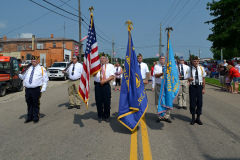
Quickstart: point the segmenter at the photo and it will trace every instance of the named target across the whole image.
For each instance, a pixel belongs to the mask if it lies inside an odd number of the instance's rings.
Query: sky
[[[206,39],[211,32],[212,25],[205,24],[204,22],[214,19],[210,15],[210,11],[206,9],[207,3],[212,0],[121,0],[81,0],[81,11],[84,22],[82,22],[82,37],[87,36],[87,31],[90,20],[89,6],[94,6],[93,16],[96,29],[99,52],[104,52],[110,54],[112,51],[112,43],[114,38],[114,51],[117,52],[115,56],[119,58],[124,58],[126,54],[126,50],[128,38],[127,26],[124,24],[128,20],[132,21],[133,25],[132,36],[134,46],[136,54],[141,53],[144,58],[156,57],[159,51],[160,27],[160,22],[162,27],[162,52],[166,53],[167,34],[166,27],[171,27],[174,29],[170,33],[170,38],[174,53],[178,56],[182,56],[188,60],[190,50],[191,54],[199,56],[199,51],[201,58],[213,57],[212,53],[210,50],[212,43]],[[22,38],[30,38],[33,33],[38,38],[46,38],[54,34],[54,37],[64,37],[64,22],[65,24],[65,38],[73,39],[79,41],[78,14],[78,0],[6,0],[1,2],[0,9],[0,37],[6,36],[9,38],[15,38],[19,36]],[[68,12],[65,12],[49,4],[50,2]],[[45,7],[44,8],[30,1],[33,1]],[[47,8],[60,14],[53,13],[45,8]],[[85,39],[83,51],[85,51],[86,40]]]

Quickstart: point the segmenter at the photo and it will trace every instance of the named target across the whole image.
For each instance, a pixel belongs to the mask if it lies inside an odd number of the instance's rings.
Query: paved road
[[[38,124],[24,124],[26,116],[26,105],[24,97],[24,92],[10,94],[5,97],[0,98],[0,160],[21,159],[37,159],[41,160],[52,159],[87,159],[92,160],[99,159],[103,160],[112,159],[129,159],[131,139],[131,132],[117,121],[119,97],[119,91],[113,91],[112,107],[111,114],[111,123],[102,122],[98,124],[97,117],[96,106],[94,100],[93,84],[92,84],[89,107],[87,110],[83,104],[80,110],[75,109],[68,110],[67,82],[59,81],[50,81],[48,89],[43,95],[41,99],[41,117]],[[154,106],[154,94],[150,89],[151,85],[147,86],[148,103],[149,107],[146,114],[146,121],[152,156],[153,159],[194,160],[198,159],[221,160],[235,160],[240,159],[240,122],[239,118],[240,112],[240,95],[221,92],[218,88],[206,85],[206,93],[204,96],[203,117],[202,115],[203,126],[196,125],[192,126],[189,124],[190,118],[189,110],[179,110],[174,108],[171,115],[173,122],[172,124],[164,122],[156,123],[156,110]],[[141,133],[139,124],[138,131],[138,159],[143,159]]]

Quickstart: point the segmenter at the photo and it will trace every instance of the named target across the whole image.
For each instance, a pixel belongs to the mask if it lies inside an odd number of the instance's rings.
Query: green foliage
[[[209,14],[215,18],[211,20],[204,23],[210,23],[214,25],[211,29],[213,33],[209,35],[207,39],[212,42],[212,51],[214,55],[214,58],[219,59],[220,52],[221,48],[225,49],[223,53],[224,59],[231,59],[232,57],[236,57],[240,56],[240,24],[240,1],[238,0],[221,0],[217,1],[213,0],[210,4],[210,2],[207,3],[207,8],[211,13]]]
[[[153,65],[153,62],[159,61],[159,58],[157,57],[155,58],[146,58],[142,60],[144,61],[142,62],[147,63],[149,70],[150,70]]]

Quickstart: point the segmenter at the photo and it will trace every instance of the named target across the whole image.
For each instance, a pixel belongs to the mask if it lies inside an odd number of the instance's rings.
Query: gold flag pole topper
[[[129,75],[128,86],[128,92],[129,90],[130,76],[130,72],[131,68],[130,70],[131,55],[131,30],[133,30],[133,26],[132,28],[133,23],[129,20],[125,22],[125,25],[127,25],[127,27],[129,34],[129,73],[128,77]]]
[[[89,10],[91,14],[90,13],[91,23],[91,27],[92,29],[93,21],[93,11],[94,9],[92,5],[91,7],[90,5]]]

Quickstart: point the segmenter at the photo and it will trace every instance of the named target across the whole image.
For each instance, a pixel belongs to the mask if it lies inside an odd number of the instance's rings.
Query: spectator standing
[[[115,72],[115,91],[117,91],[117,86],[119,86],[119,92],[121,89],[121,79],[122,69],[118,62],[116,63]]]
[[[155,84],[155,76],[153,75],[154,67],[157,63],[158,62],[153,62],[153,67],[152,65],[151,70],[152,84],[152,92],[154,92]]]
[[[219,70],[220,74],[219,81],[222,86],[221,90],[224,90],[225,85],[225,81],[226,69],[227,71],[226,66],[223,65],[223,63],[220,63]]]
[[[234,91],[231,93],[237,94],[238,92],[238,87],[239,87],[238,83],[240,83],[240,74],[238,70],[234,67],[232,65],[228,65],[227,68],[228,72],[229,70],[229,74],[231,77],[232,80],[233,78],[233,82],[235,87],[235,91]]]

